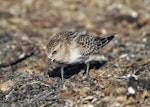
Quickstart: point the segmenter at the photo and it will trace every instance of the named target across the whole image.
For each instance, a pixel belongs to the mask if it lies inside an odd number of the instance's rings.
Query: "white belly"
[[[71,49],[70,52],[70,59],[69,63],[72,64],[72,63],[76,63],[87,60],[87,57],[82,56],[79,50],[80,49],[75,48],[77,49]]]

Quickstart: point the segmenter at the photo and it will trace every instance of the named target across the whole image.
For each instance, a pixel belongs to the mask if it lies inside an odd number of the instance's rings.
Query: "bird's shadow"
[[[83,64],[76,64],[70,65],[72,64],[67,65],[64,69],[64,78],[66,79],[74,75],[79,73],[80,71],[84,69],[84,72],[86,70],[86,66],[83,62]],[[102,66],[106,64],[106,61],[99,62],[97,61],[93,61],[91,62],[90,63],[90,68],[88,69],[94,69],[92,68],[97,69],[98,69]],[[48,72],[49,77],[61,77],[60,66],[59,66],[56,68],[52,70],[54,71]]]

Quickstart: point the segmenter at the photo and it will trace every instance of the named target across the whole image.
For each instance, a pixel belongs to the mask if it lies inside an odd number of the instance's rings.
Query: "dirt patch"
[[[137,2],[129,0],[127,1],[100,1],[94,0],[90,1],[66,0],[61,1],[57,0],[53,1],[47,0],[43,1],[27,0],[20,1],[16,0],[11,1],[0,1],[0,76],[0,106],[4,107],[9,106],[41,106],[45,107],[49,106],[54,107],[63,106],[68,107],[77,106],[81,107],[85,106],[98,107],[108,107],[112,106],[117,107],[117,106],[148,107],[150,106],[150,29],[150,9],[148,0],[143,1],[141,0]],[[90,73],[90,78],[84,80],[84,64],[67,65],[64,76],[66,78],[63,84],[60,78],[60,65],[55,62],[49,66],[48,78],[43,76],[46,62],[45,46],[52,35],[64,30],[75,31],[87,33],[94,35],[99,35],[109,33],[117,33],[114,40],[103,49],[102,54],[109,59],[103,62],[91,62]]]

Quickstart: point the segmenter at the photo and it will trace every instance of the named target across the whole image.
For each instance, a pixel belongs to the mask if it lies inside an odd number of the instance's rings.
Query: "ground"
[[[143,107],[150,107],[150,13],[150,0],[140,0],[136,1],[130,0],[123,1],[115,0],[81,0],[14,0],[12,1],[8,0],[0,0],[0,107],[8,107],[12,106],[25,107],[29,106],[34,107],[40,106],[45,107],[86,107]],[[84,71],[85,67],[83,63],[72,65],[68,65],[65,69],[65,80],[63,83],[60,78],[60,67],[58,63],[52,63],[49,67],[48,77],[43,76],[47,59],[45,52],[45,47],[51,36],[61,31],[66,31],[66,30],[86,33],[98,36],[102,34],[117,33],[114,40],[104,48],[103,47],[102,54],[109,60],[97,62],[91,62],[90,73],[90,77],[86,79],[84,77]]]

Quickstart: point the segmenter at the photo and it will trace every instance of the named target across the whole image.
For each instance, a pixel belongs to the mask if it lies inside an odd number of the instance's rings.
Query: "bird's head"
[[[62,54],[60,54],[64,51],[63,50],[62,40],[56,39],[51,39],[47,45],[46,48],[46,53],[48,58],[52,60],[50,61],[55,61],[53,60],[59,61],[59,60],[62,56]]]

